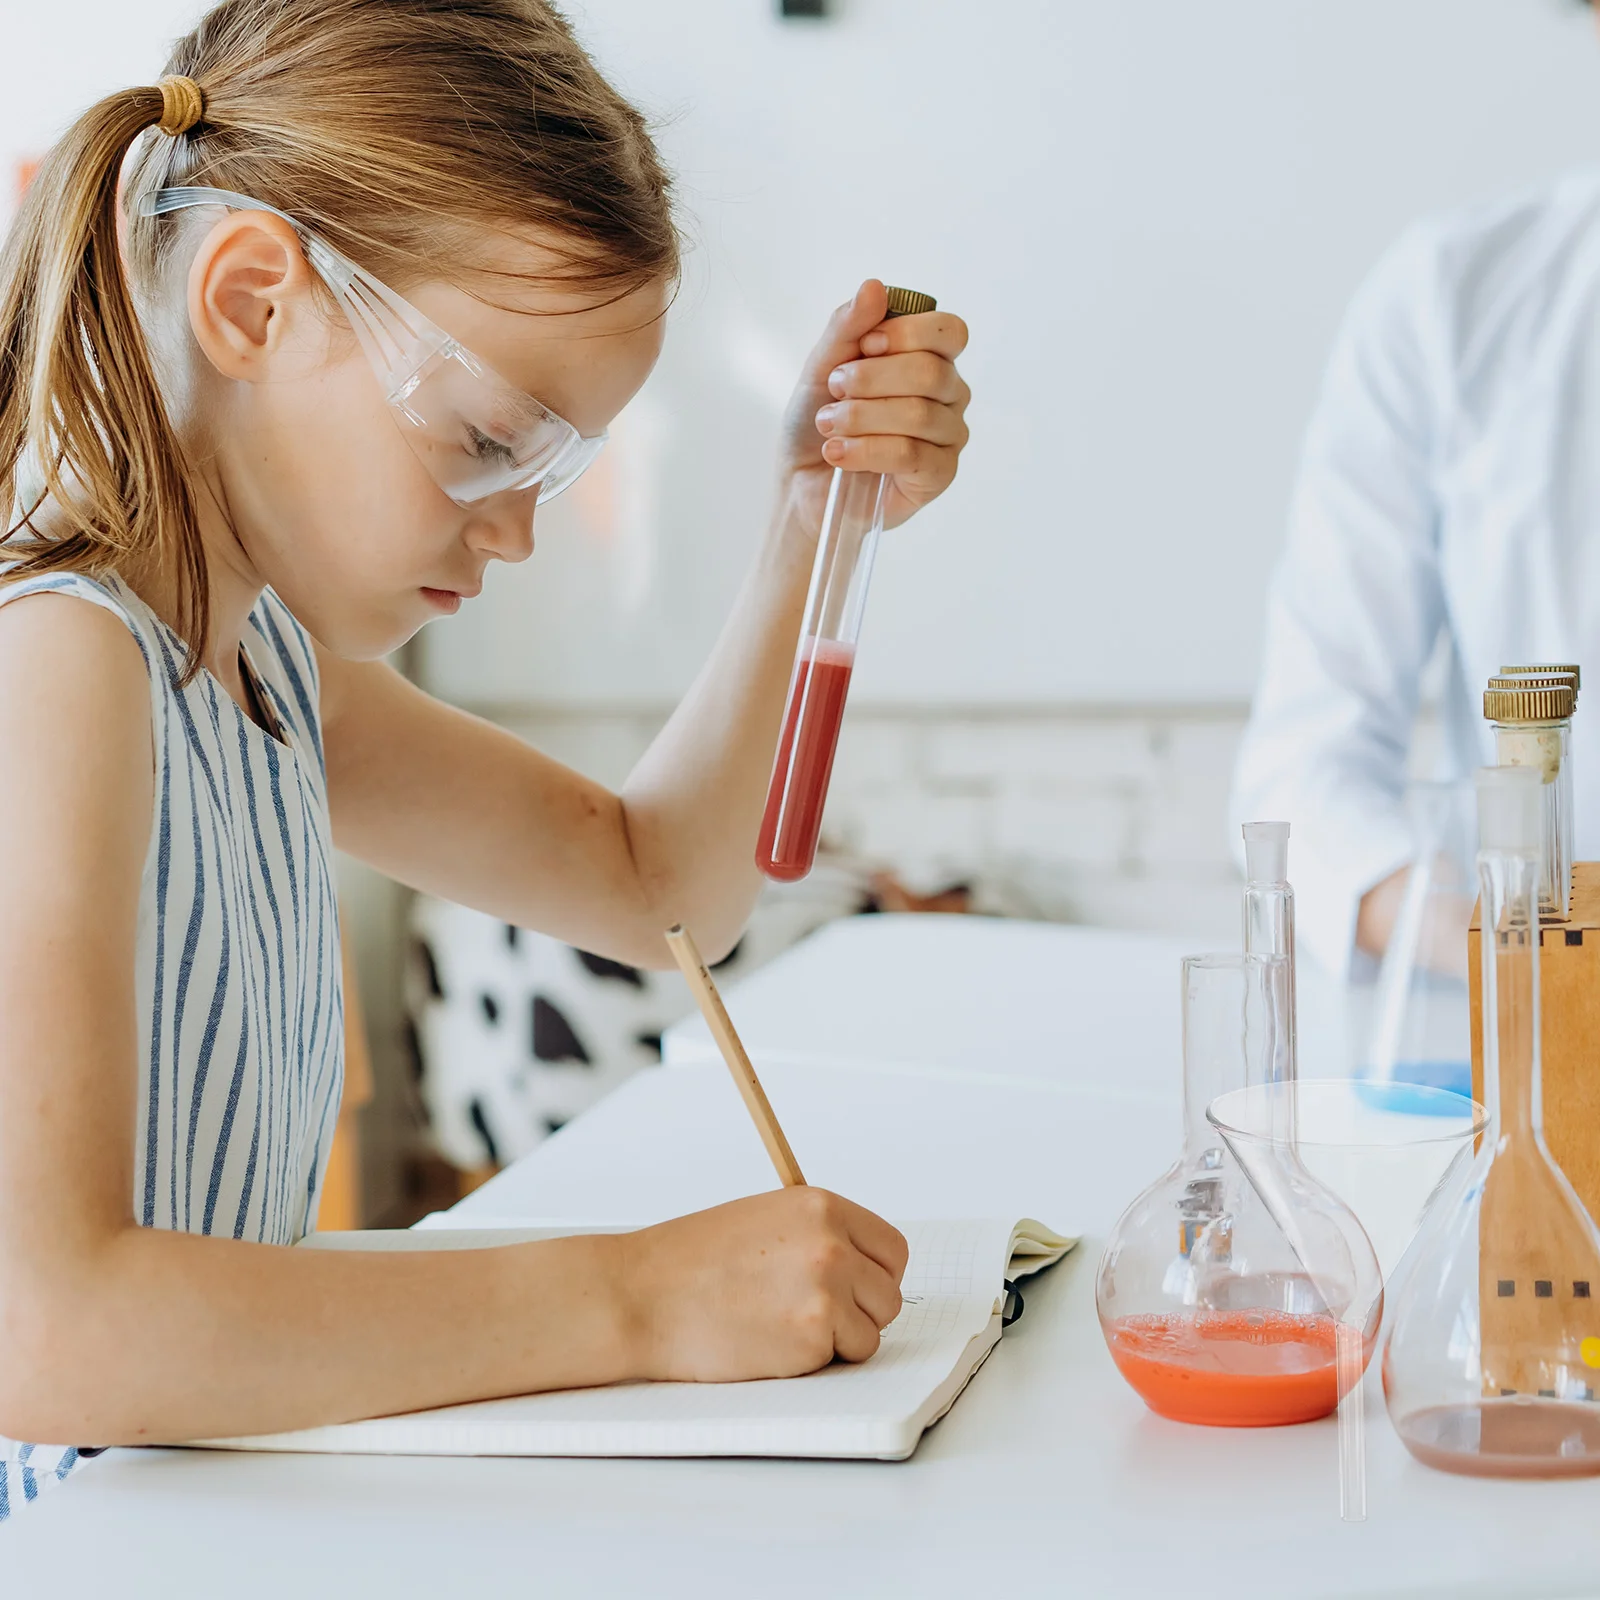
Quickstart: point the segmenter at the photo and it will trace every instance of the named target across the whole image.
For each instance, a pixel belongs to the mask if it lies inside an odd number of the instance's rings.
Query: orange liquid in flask
[[[1174,1421],[1220,1426],[1274,1426],[1311,1421],[1334,1412],[1339,1400],[1336,1370],[1336,1322],[1330,1315],[1255,1310],[1190,1314],[1137,1314],[1117,1319],[1107,1330],[1109,1348],[1121,1374],[1154,1411]]]

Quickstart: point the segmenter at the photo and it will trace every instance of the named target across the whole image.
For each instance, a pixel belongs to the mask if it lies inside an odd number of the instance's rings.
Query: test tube
[[[1574,663],[1560,664],[1502,665],[1499,676],[1491,681],[1491,686],[1504,686],[1504,680],[1514,679],[1517,687],[1551,687],[1569,681],[1573,692],[1572,707],[1575,715],[1581,689],[1581,667]],[[1575,809],[1572,797],[1573,781],[1570,747],[1563,751],[1562,768],[1556,800],[1561,812],[1559,845],[1568,870],[1576,859],[1575,834]],[[1570,878],[1568,900],[1563,915],[1570,915]]]
[[[1576,703],[1576,675],[1563,669],[1542,677],[1515,671],[1490,678],[1484,697],[1484,713],[1494,730],[1497,765],[1535,768],[1541,774],[1544,827],[1539,909],[1542,918],[1566,920],[1570,913],[1571,872],[1575,835],[1570,751],[1571,719]]]
[[[757,867],[770,879],[789,883],[804,878],[813,866],[878,538],[883,526],[887,481],[882,475],[834,469],[824,513],[756,854]],[[888,318],[935,310],[936,300],[914,290],[887,287]]]

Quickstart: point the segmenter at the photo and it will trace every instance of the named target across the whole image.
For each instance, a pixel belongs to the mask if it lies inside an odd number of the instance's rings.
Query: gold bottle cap
[[[888,316],[893,317],[931,312],[938,307],[935,297],[910,289],[885,285],[888,302]]]
[[[1576,697],[1570,682],[1545,686],[1508,688],[1491,687],[1484,692],[1484,715],[1490,721],[1504,723],[1529,723],[1562,721],[1572,716]]]
[[[1500,668],[1500,674],[1504,676],[1527,677],[1570,677],[1575,691],[1581,691],[1581,676],[1580,667],[1576,664],[1505,665]]]
[[[1552,672],[1548,674],[1510,674],[1493,676],[1488,681],[1488,689],[1513,691],[1531,689],[1568,688],[1573,690],[1575,705],[1577,696],[1576,687],[1571,674]]]

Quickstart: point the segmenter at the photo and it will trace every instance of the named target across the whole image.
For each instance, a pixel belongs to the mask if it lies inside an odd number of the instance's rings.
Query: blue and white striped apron
[[[245,638],[245,654],[279,738],[255,724],[208,671],[180,689],[183,643],[120,579],[55,575],[0,588],[0,605],[40,590],[68,594],[101,606],[123,621],[140,647],[149,677],[155,769],[153,822],[140,890],[136,959],[139,1059],[132,1215],[145,1226],[289,1245],[314,1228],[319,1192],[343,1088],[343,1011],[334,874],[314,654],[307,634],[269,589],[254,609]],[[83,1457],[76,1447],[0,1441],[0,1520],[70,1473]]]

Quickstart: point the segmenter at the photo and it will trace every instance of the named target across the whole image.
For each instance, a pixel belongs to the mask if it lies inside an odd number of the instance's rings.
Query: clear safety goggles
[[[583,437],[572,424],[506,380],[374,276],[338,252],[314,231],[272,206],[232,191],[188,186],[165,188],[143,198],[140,213],[154,217],[187,208],[214,205],[272,213],[291,225],[302,242],[308,262],[338,299],[377,377],[402,434],[440,488],[460,506],[503,493],[537,488],[540,505],[564,491],[590,466],[608,436]]]

